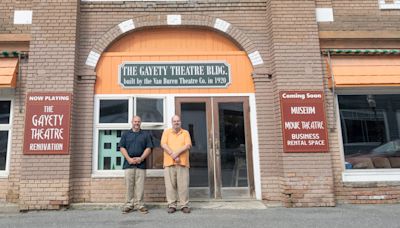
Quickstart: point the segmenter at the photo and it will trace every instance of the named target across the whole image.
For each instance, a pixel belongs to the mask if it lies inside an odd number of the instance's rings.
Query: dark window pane
[[[116,157],[116,164],[117,166],[121,166],[121,157]]]
[[[103,163],[104,170],[110,170],[111,168],[111,158],[109,157],[104,157],[104,165]]]
[[[191,137],[192,147],[195,147],[196,145],[196,138],[194,136],[194,124],[188,124],[188,130]]]
[[[376,121],[366,121],[365,125],[366,123],[367,135],[368,139],[367,140],[371,142],[385,142],[385,124],[383,120],[382,121],[378,120],[374,120]]]
[[[137,98],[136,109],[137,109],[136,114],[141,117],[143,123],[144,122],[164,122],[163,119],[163,108],[164,110],[163,103],[163,99],[157,99],[141,98]]]
[[[5,170],[6,166],[7,151],[8,139],[8,131],[0,131],[0,170]]]
[[[347,169],[364,169],[387,168],[400,168],[400,139],[399,135],[400,117],[400,95],[342,95],[338,97],[340,113],[345,160],[345,165]]]
[[[219,115],[219,120],[221,152],[221,162],[222,184],[223,187],[243,187],[248,186],[247,175],[246,145],[245,138],[244,116],[243,109],[243,103],[219,103],[218,107]]]
[[[10,115],[11,101],[0,101],[0,124],[9,124],[10,119]]]
[[[102,123],[128,123],[128,100],[101,100],[100,103],[100,115],[99,122]]]
[[[207,120],[207,112],[206,103],[202,102],[200,103],[181,103],[181,107],[182,127],[190,132],[191,139],[192,143],[192,147],[189,154],[190,166],[191,166],[190,173],[190,180],[189,187],[205,187],[209,186],[208,167],[208,155]]]
[[[358,142],[364,141],[363,136],[362,126],[362,122],[361,121],[353,120],[345,120],[346,126],[346,132],[348,136],[347,139],[347,143]]]
[[[104,143],[104,149],[111,149],[111,145],[113,144],[109,143]]]

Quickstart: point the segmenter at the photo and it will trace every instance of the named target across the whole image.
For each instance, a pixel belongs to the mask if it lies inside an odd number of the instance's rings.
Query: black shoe
[[[134,210],[132,208],[126,207],[122,209],[122,214],[126,214],[131,212]]]
[[[192,210],[188,207],[184,207],[180,210],[184,213],[190,213],[191,211]]]
[[[143,214],[145,214],[149,213],[148,209],[145,207],[141,207],[141,209],[140,207],[138,211]]]
[[[176,208],[172,207],[169,207],[167,211],[167,212],[171,214],[171,213],[175,213],[176,212]]]

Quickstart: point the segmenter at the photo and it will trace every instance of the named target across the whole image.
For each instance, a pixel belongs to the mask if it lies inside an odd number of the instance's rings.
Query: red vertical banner
[[[324,94],[320,91],[282,91],[280,93],[281,117],[283,134],[283,146],[284,152],[327,152],[329,151],[326,119],[324,105]]]
[[[71,100],[72,98],[70,93],[28,93],[26,101],[26,107],[24,139],[24,154],[69,154],[70,129],[71,107]]]

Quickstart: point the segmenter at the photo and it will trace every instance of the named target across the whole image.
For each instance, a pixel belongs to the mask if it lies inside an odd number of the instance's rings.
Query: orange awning
[[[329,86],[332,87],[332,72],[334,79],[335,87],[339,88],[344,87],[360,87],[383,86],[400,86],[400,56],[331,56],[331,67],[329,67],[329,63],[327,57],[326,59],[328,70]]]
[[[0,58],[0,88],[14,88],[16,87],[16,83],[18,68],[18,58]]]

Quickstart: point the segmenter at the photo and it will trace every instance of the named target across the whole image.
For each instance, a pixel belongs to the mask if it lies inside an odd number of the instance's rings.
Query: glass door
[[[176,98],[176,113],[182,117],[182,127],[190,132],[193,146],[190,152],[190,198],[250,198],[253,194],[253,181],[251,150],[251,142],[248,97],[200,97],[198,98]]]
[[[251,196],[254,188],[252,165],[252,153],[250,127],[249,110],[248,97],[224,97],[222,98],[213,98],[214,122],[214,136],[215,145],[216,173],[217,179],[216,196],[223,198],[247,198]]]
[[[192,148],[190,151],[189,159],[190,163],[190,198],[212,198],[214,193],[213,168],[213,158],[210,153],[212,150],[211,132],[212,126],[211,122],[212,118],[210,114],[211,104],[209,98],[176,98],[176,113],[181,116],[182,124],[182,128],[188,130],[190,134],[192,142]]]

